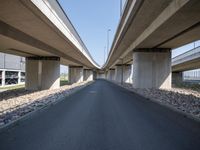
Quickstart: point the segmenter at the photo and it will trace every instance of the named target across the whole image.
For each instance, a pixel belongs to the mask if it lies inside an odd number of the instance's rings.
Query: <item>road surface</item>
[[[83,89],[82,90],[51,107],[33,115],[27,119],[20,122],[15,126],[0,133],[0,150],[200,150],[200,123],[194,121],[183,117],[183,116],[168,109],[143,98],[116,85],[104,80],[97,80],[96,82]]]

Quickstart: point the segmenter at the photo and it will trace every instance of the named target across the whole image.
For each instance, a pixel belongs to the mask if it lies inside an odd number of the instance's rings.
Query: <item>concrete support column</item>
[[[121,83],[123,82],[123,65],[116,65],[115,74],[115,80],[116,82]]]
[[[109,80],[110,80],[110,71],[108,71],[110,70],[106,71],[106,79]]]
[[[5,70],[2,70],[2,86],[5,86],[5,78],[6,80]]]
[[[60,58],[56,57],[27,57],[26,60],[26,71],[25,86],[27,90],[37,90],[52,89],[59,88],[60,86]]]
[[[92,81],[94,77],[93,70],[91,69],[84,69],[84,77],[83,75],[84,81]]]
[[[132,83],[132,65],[124,65],[123,68],[123,82],[126,83]]]
[[[107,70],[105,73],[105,79],[109,80],[109,72]]]
[[[133,52],[133,87],[136,88],[171,88],[171,53],[170,49],[137,49],[139,50]]]
[[[93,70],[93,80],[96,80],[97,78],[97,71],[95,70]]]
[[[172,83],[175,84],[181,84],[183,81],[183,72],[172,72]]]
[[[115,69],[109,69],[107,75],[107,79],[113,81],[111,80],[115,80]]]
[[[105,73],[97,73],[97,79],[106,79]]]
[[[84,77],[83,73],[84,75],[83,71],[84,73],[83,68],[82,66],[69,66],[69,80],[70,84],[83,82],[83,75]]]

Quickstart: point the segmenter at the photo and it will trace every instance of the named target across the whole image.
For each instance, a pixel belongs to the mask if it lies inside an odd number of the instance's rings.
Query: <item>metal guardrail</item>
[[[173,58],[172,59],[172,65],[175,65],[181,63],[188,58],[192,56],[199,55],[200,55],[200,46],[198,47],[197,47],[184,53],[177,56]]]
[[[184,79],[187,80],[200,80],[200,77],[187,76],[184,76]]]

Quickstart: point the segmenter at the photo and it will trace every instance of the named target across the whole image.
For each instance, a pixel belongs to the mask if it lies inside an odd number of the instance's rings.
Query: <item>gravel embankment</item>
[[[24,89],[15,90],[9,91],[7,91],[0,93],[0,126],[2,126],[11,122],[23,116],[28,113],[38,109],[47,105],[51,103],[53,103],[64,97],[69,95],[79,89],[89,84],[91,82],[81,82],[83,83],[78,83],[70,85],[65,85],[58,89],[49,90],[37,91],[28,91]]]
[[[182,111],[187,113],[195,117],[200,118],[200,93],[196,91],[185,89],[176,88],[168,89],[137,89],[133,88],[131,84],[125,84],[121,85],[120,83],[120,86],[122,86],[145,97],[159,102],[175,108]]]

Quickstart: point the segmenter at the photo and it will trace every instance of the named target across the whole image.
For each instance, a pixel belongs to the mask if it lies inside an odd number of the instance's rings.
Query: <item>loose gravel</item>
[[[116,83],[119,85],[126,88],[143,96],[149,99],[163,103],[169,106],[177,109],[182,111],[195,117],[200,118],[200,92],[195,91],[191,90],[178,88],[164,89],[139,89],[133,88],[131,84],[126,84],[120,85],[122,84]]]
[[[0,126],[2,126],[11,122],[31,112],[47,105],[55,102],[62,98],[67,96],[79,89],[91,83],[86,81],[85,82],[77,83],[71,85],[67,85],[63,86],[58,89],[47,90],[39,91],[28,91],[24,89],[13,90],[11,91],[7,91],[0,93]]]

